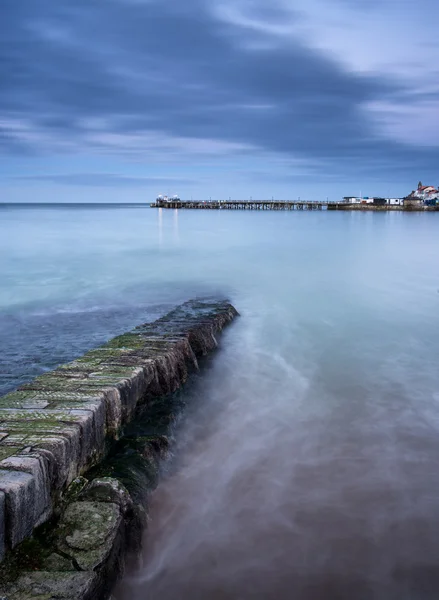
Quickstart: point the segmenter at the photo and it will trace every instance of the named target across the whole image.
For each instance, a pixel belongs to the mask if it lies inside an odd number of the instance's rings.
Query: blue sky
[[[0,202],[51,201],[150,201],[159,193],[179,194],[185,198],[282,198],[333,199],[352,194],[406,195],[419,181],[439,185],[439,4],[434,0],[198,0],[0,0]]]

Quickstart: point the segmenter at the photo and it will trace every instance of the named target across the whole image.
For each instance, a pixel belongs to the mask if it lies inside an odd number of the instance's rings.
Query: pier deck
[[[238,210],[305,210],[322,210],[323,207],[330,208],[334,208],[339,204],[335,202],[309,201],[298,201],[282,200],[278,201],[256,200],[245,201],[237,200],[182,201],[166,201],[153,203],[150,207],[157,208],[184,209],[215,209]]]

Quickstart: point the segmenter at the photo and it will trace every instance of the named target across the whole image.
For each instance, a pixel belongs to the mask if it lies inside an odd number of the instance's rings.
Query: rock
[[[101,597],[98,595],[98,588],[99,580],[96,574],[92,572],[61,572],[39,571],[40,572],[23,573],[16,582],[6,587],[3,593],[8,600],[96,600]]]
[[[125,487],[116,479],[108,477],[103,477],[92,480],[81,494],[80,499],[90,500],[91,501],[112,503],[119,506],[122,514],[124,514],[133,507],[133,503],[129,493]]]
[[[119,506],[112,503],[82,501],[69,504],[60,524],[60,530],[64,530],[65,534],[59,544],[59,550],[65,555],[73,558],[81,570],[93,570],[102,565],[109,556],[120,527],[122,519]]]
[[[63,495],[63,501],[66,503],[75,502],[83,491],[87,486],[89,482],[86,478],[80,476],[75,478],[67,489]]]
[[[77,571],[77,570],[73,563],[72,559],[67,558],[59,554],[54,552],[44,561],[43,566],[43,570],[45,571],[64,572]]]

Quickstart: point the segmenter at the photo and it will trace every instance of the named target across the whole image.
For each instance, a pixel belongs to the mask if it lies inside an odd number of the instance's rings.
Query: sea
[[[0,205],[0,395],[139,324],[156,318],[176,305],[191,298],[229,298],[241,315],[221,337],[219,350],[186,392],[186,416],[176,428],[172,463],[150,500],[150,515],[141,567],[128,575],[116,594],[124,600],[263,600],[431,600],[439,598],[439,213],[304,211],[228,211],[155,209],[138,205]]]

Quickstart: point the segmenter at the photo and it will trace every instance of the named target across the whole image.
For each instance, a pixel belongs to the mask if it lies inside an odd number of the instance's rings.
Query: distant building
[[[416,190],[413,190],[405,199],[405,204],[407,208],[415,208],[424,205],[430,206],[434,206],[439,203],[439,191],[433,186],[424,186],[421,181],[420,181]]]
[[[343,201],[344,203],[353,204],[372,204],[373,202],[373,198],[365,197],[343,197]]]
[[[159,195],[156,200],[156,203],[159,204],[167,203],[172,202],[178,202],[180,201],[180,197],[177,195],[175,195],[171,197],[160,195]]]
[[[433,186],[426,186],[422,185],[422,182],[419,182],[417,189],[411,192],[409,198],[417,199],[424,203],[429,204],[434,204],[438,203],[439,199],[439,191]]]
[[[343,202],[350,204],[363,204],[386,205],[403,205],[403,198],[393,198],[371,197],[343,197]]]

